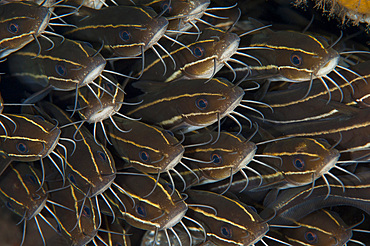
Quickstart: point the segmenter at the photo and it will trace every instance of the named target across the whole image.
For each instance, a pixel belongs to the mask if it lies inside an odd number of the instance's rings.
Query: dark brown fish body
[[[18,115],[7,114],[5,115],[14,121],[17,127],[13,133],[10,131],[14,129],[14,125],[6,120],[3,123],[8,130],[8,136],[4,134],[0,135],[1,138],[0,145],[1,152],[13,160],[26,162],[39,160],[49,155],[54,149],[58,143],[61,132],[59,128],[43,119],[42,117],[31,115]],[[1,173],[7,167],[6,163],[2,163],[1,168]]]
[[[317,120],[334,117],[339,113],[332,104],[328,103],[328,97],[330,93],[331,101],[342,102],[348,105],[362,107],[367,107],[370,105],[369,96],[369,84],[370,80],[369,69],[370,62],[364,62],[348,68],[358,74],[357,75],[345,70],[340,71],[341,75],[347,79],[348,83],[337,74],[333,72],[328,75],[338,83],[343,95],[343,99],[338,87],[330,86],[330,92],[324,87],[319,80],[314,80],[310,93],[305,97],[307,90],[307,85],[303,84],[296,85],[291,88],[272,92],[268,92],[262,101],[268,104],[274,109],[273,114],[269,108],[259,105],[258,108],[265,116],[265,122],[270,122],[274,124],[283,124],[294,123]],[[351,87],[353,87],[353,93]]]
[[[69,245],[78,246],[84,245],[90,242],[97,233],[100,217],[96,208],[93,198],[84,197],[79,191],[72,186],[67,187],[67,188],[51,192],[48,199],[69,208],[67,209],[59,206],[53,205],[50,206],[52,211],[58,219],[58,225],[57,230],[69,241]],[[48,183],[50,189],[57,189],[61,187],[61,183],[53,181]]]
[[[284,180],[281,184],[281,189],[305,185],[311,183],[325,174],[336,164],[339,158],[340,154],[338,150],[330,148],[329,144],[308,138],[291,138],[268,144],[264,149],[263,154],[271,156],[279,157],[282,159],[269,158],[272,160],[266,161],[267,163],[271,162],[272,166],[283,174]]]
[[[283,190],[280,193],[276,200],[269,204],[265,210],[261,213],[261,217],[271,216],[270,215],[276,212],[276,217],[270,222],[276,224],[291,224],[294,219],[296,222],[308,214],[320,208],[334,206],[353,206],[358,208],[369,214],[370,214],[369,191],[370,186],[369,183],[370,172],[367,170],[356,174],[361,181],[354,177],[349,175],[343,176],[338,176],[343,183],[346,190],[343,193],[343,187],[339,184],[330,184],[330,188],[331,188],[329,196],[326,198],[328,191],[328,187],[323,181],[319,180],[313,189],[311,185]]]
[[[344,105],[337,104],[336,108],[341,112],[341,115],[331,119],[314,121],[315,122],[305,122],[275,126],[269,130],[276,136],[308,137],[313,138],[323,138],[327,140],[332,144],[336,143],[340,138],[341,140],[336,148],[336,149],[347,152],[351,156],[349,159],[354,160],[360,158],[369,154],[368,150],[370,139],[369,141],[370,131],[370,112],[368,108],[360,109]]]
[[[213,210],[206,207],[190,206],[187,215],[204,225],[207,235],[207,239],[218,245],[252,245],[258,242],[266,233],[269,229],[268,224],[262,220],[254,210],[246,205],[218,194],[205,191],[188,190],[187,193],[189,196],[187,203],[204,205],[213,207],[217,211],[217,215]]]
[[[141,80],[151,80],[168,82],[179,79],[191,79],[210,78],[222,68],[227,60],[236,52],[240,41],[239,37],[234,33],[215,28],[206,28],[202,33],[197,41],[194,41],[194,37],[180,36],[179,41],[188,45],[186,47],[182,46],[174,50],[171,46],[172,42],[164,47],[169,50],[171,55],[176,62],[176,66],[174,68],[172,59],[167,54],[162,56],[163,61],[168,64],[166,71],[161,61],[155,53],[149,54],[146,58],[146,63]],[[141,64],[137,69],[141,74]]]
[[[41,48],[40,54],[38,56],[39,47],[36,42],[28,45],[23,49],[15,53],[8,58],[8,65],[10,69],[10,75],[18,78],[28,88],[34,92],[50,86],[55,90],[71,91],[91,83],[96,78],[100,75],[106,64],[105,59],[93,49],[86,44],[66,39],[62,42],[61,38],[49,37],[53,40],[55,47],[49,50],[50,46],[49,41],[40,38]]]
[[[0,59],[5,57],[14,52],[20,49],[33,40],[43,32],[49,23],[50,13],[48,7],[40,6],[33,2],[23,1],[19,1],[2,4],[0,6],[0,27],[1,31],[0,40]]]
[[[116,198],[109,194],[107,196],[113,208],[116,213],[116,217],[121,218],[126,220],[126,222],[135,227],[146,230],[163,230],[171,228],[181,220],[185,214],[188,208],[186,204],[183,200],[179,192],[175,190],[174,194],[171,197],[172,189],[168,184],[157,183],[157,187],[153,190],[153,188],[156,183],[156,179],[143,175],[127,174],[129,175],[121,175],[117,176],[115,183],[121,187],[125,192],[117,189],[117,194],[120,199],[125,205],[126,210]],[[134,199],[135,204],[132,203]]]
[[[168,28],[170,30],[183,31],[187,31],[193,26],[190,22],[195,23],[197,18],[201,18],[204,12],[207,8],[210,3],[210,0],[189,0],[185,1],[181,0],[171,0],[169,8],[168,6],[169,0],[134,0],[135,1],[125,0],[118,0],[114,1],[120,5],[132,5],[134,1],[135,5],[140,5],[148,7],[152,7],[157,13],[161,13],[163,11],[168,7],[168,10],[164,13],[164,17],[168,19],[169,23]]]
[[[321,77],[331,72],[337,65],[339,58],[339,53],[329,46],[327,42],[310,35],[297,32],[285,31],[273,31],[269,29],[264,29],[258,33],[247,36],[251,39],[242,39],[241,46],[248,46],[258,49],[249,49],[246,53],[258,59],[262,64],[253,65],[249,67],[252,73],[248,78],[266,78],[271,81],[287,81],[296,82],[309,81],[313,78]],[[258,27],[262,27],[262,23],[255,23]],[[243,70],[247,72],[248,68]]]
[[[354,93],[352,96],[352,100],[347,103],[352,103],[354,100],[358,106],[362,108],[366,107],[370,107],[370,87],[369,83],[370,79],[370,61],[366,61],[351,67],[349,68],[356,73],[362,77],[360,77],[349,72],[345,73],[344,72],[345,76],[346,77],[354,88]]]
[[[339,216],[335,213],[324,210],[318,210],[314,212],[297,221],[293,222],[301,228],[282,228],[281,231],[286,239],[288,243],[292,244],[303,245],[309,245],[332,246],[336,245],[340,246],[345,245],[352,236],[352,231]]]
[[[108,150],[94,140],[94,138],[90,132],[84,127],[79,128],[75,125],[62,128],[61,137],[71,139],[76,138],[75,146],[68,144],[67,151],[68,155],[65,159],[63,148],[59,147],[56,148],[56,152],[62,157],[66,165],[65,171],[65,175],[73,186],[78,190],[90,197],[100,194],[110,187],[111,184],[114,180],[116,171],[113,157]],[[43,102],[40,105],[44,112],[52,118],[57,119],[61,125],[65,125],[74,121],[62,110],[51,103]],[[83,162],[81,162],[81,158],[83,158]]]
[[[141,97],[145,101],[127,113],[128,116],[139,117],[145,122],[162,126],[163,128],[175,131],[188,132],[208,126],[216,122],[220,119],[226,116],[238,106],[245,92],[239,87],[235,86],[227,80],[220,78],[215,78],[208,81],[204,79],[192,80],[184,80],[174,81],[169,84],[145,82],[140,85],[136,82],[136,86],[148,93]],[[157,111],[166,108],[159,115]]]
[[[40,174],[36,170],[31,163],[12,162],[3,175],[0,180],[0,196],[6,207],[13,212],[27,220],[31,220],[40,213],[46,203],[47,195],[43,187],[41,187],[41,181],[39,178]]]
[[[200,174],[200,184],[211,182],[228,178],[247,166],[251,160],[252,160],[257,149],[256,145],[252,142],[247,141],[243,136],[229,133],[227,132],[221,132],[217,142],[212,141],[206,144],[200,144],[205,143],[211,139],[217,139],[218,132],[203,132],[205,133],[194,134],[186,137],[185,145],[199,144],[199,146],[191,147],[185,149],[184,156],[201,161],[202,162],[198,162],[184,159],[183,162],[189,166],[193,171]],[[196,182],[195,176],[187,171],[187,176],[192,177]]]
[[[212,184],[208,186],[211,191],[218,192],[222,192],[229,186],[229,190],[233,192],[239,192],[243,190],[248,191],[259,191],[271,189],[285,189],[310,184],[331,170],[336,163],[340,155],[336,149],[330,148],[329,144],[324,142],[309,138],[292,138],[279,140],[275,142],[267,143],[265,147],[262,146],[258,148],[257,153],[263,155],[256,160],[261,161],[270,167],[258,165],[248,165],[261,175],[258,175],[254,172],[247,172],[250,170],[245,170],[248,177],[248,182],[243,175],[235,175],[231,184],[226,180],[218,183]]]
[[[235,27],[236,26],[238,25],[238,21],[240,12],[240,9],[236,7],[236,5],[231,8],[227,7],[223,9],[219,8],[212,9],[207,9],[206,13],[203,15],[201,19],[205,21],[209,24],[206,24],[201,22],[197,22],[197,26],[198,26],[200,30],[207,28],[210,24],[215,27],[227,30],[231,27],[236,23]],[[217,17],[221,17],[222,18],[217,18]]]
[[[77,26],[77,28],[73,28],[68,31],[61,33],[69,38],[89,42],[93,44],[97,50],[104,44],[104,48],[109,50],[114,56],[125,57],[132,57],[137,56],[152,46],[162,37],[166,30],[169,22],[163,17],[156,17],[157,13],[153,9],[133,6],[113,6],[108,8],[104,8],[100,10],[84,9],[84,16],[78,20],[78,17],[74,19],[66,18],[66,21]]]
[[[149,125],[138,121],[134,121],[116,117],[114,119],[119,128],[129,132],[122,132],[115,127],[112,123],[108,122],[106,124],[109,139],[113,144],[113,146],[120,157],[129,163],[129,165],[140,171],[150,173],[161,173],[173,169],[181,159],[184,152],[184,148],[174,136],[169,132],[158,127]]]

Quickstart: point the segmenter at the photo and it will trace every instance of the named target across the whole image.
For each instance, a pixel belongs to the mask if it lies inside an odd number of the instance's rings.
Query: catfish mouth
[[[103,64],[101,64],[88,73],[82,82],[78,87],[81,87],[91,83],[92,82],[101,74],[104,69],[106,64],[105,63],[105,59]]]
[[[178,152],[175,158],[173,158],[171,162],[168,164],[164,170],[165,171],[172,170],[181,160],[183,156],[183,154],[185,150],[183,147],[182,147],[180,152],[176,151]],[[179,146],[181,146],[180,144]]]
[[[90,193],[89,198],[93,198],[93,197],[101,194],[107,190],[111,185],[113,183],[116,176],[112,172],[112,175],[108,175],[111,176],[108,180],[108,178],[102,179],[104,180],[100,182],[99,185],[92,187],[91,191],[91,195]]]
[[[36,33],[34,34],[37,36],[39,36],[46,28],[48,26],[51,14],[49,11],[49,9],[47,8],[45,17],[43,19]]]
[[[185,18],[185,22],[187,22],[191,21],[195,19],[201,18],[209,5],[210,5],[210,1],[209,0],[205,0],[193,9],[188,13],[186,15],[189,16]],[[183,15],[178,15],[178,18],[181,18],[182,16]],[[197,1],[200,2],[202,1]]]
[[[40,153],[42,159],[43,158],[44,158],[50,154],[55,148],[58,143],[60,138],[61,130],[59,128],[55,128],[54,133],[55,131],[54,135],[51,131],[49,134],[50,136],[55,135],[54,140],[52,141],[48,141],[48,143],[51,142],[53,143],[49,146],[48,144],[46,145],[44,150]]]
[[[220,58],[220,62],[223,62],[227,60],[236,53],[239,46],[240,41],[239,37],[236,34],[230,33],[233,34],[228,37],[230,39],[236,39],[228,45],[227,45],[225,50],[223,52],[221,56],[219,56]],[[236,37],[233,37],[234,36]]]
[[[254,145],[252,150],[247,151],[248,154],[241,160],[239,164],[236,168],[235,171],[238,171],[243,168],[247,166],[253,158],[257,150],[257,146],[255,145]]]
[[[235,100],[224,112],[220,114],[220,118],[223,118],[228,115],[232,112],[233,112],[235,108],[239,105],[244,95],[244,91],[240,88],[241,94],[240,92],[241,96],[240,94],[236,100],[235,98]],[[216,119],[215,123],[217,121]]]
[[[171,218],[170,217],[168,221],[167,222],[167,223],[162,226],[162,229],[166,229],[174,227],[175,225],[181,221],[181,220],[185,215],[187,211],[187,205],[184,210],[183,208],[183,211],[177,212],[179,211],[173,211],[177,214]]]
[[[320,77],[325,76],[334,70],[335,68],[338,64],[339,59],[339,55],[335,52],[335,56],[334,56],[319,69],[315,75],[315,78],[319,78]]]
[[[338,160],[340,156],[340,154],[338,150],[334,149],[333,150],[330,156],[324,159],[325,163],[326,161],[326,166],[325,164],[321,170],[320,168],[316,174],[315,172],[315,179],[316,179],[327,173],[334,167]]]
[[[47,196],[45,195],[44,199],[40,205],[39,204],[36,208],[32,208],[35,210],[29,210],[30,213],[27,219],[28,220],[32,219],[33,218],[39,214],[43,209],[45,205],[47,200]]]
[[[255,240],[251,242],[247,242],[249,243],[245,245],[253,245],[260,241],[265,235],[267,232],[268,231],[266,231],[262,233],[256,238],[255,239]]]
[[[262,226],[261,223],[260,225],[261,221],[258,225],[257,224],[253,230],[255,233],[251,235],[253,235],[255,239],[251,242],[247,241],[245,245],[253,245],[260,241],[265,235],[269,230],[269,227],[266,222],[262,222]],[[257,230],[258,228],[258,232]]]
[[[152,47],[155,44],[162,38],[166,31],[168,26],[168,21],[164,18],[163,18],[164,20],[160,28],[156,30],[153,30],[154,35],[145,47],[145,50]],[[158,22],[157,24],[159,24]]]
[[[100,122],[106,119],[110,116],[116,112],[115,107],[113,106],[108,106],[92,114],[87,121],[89,123],[93,123]]]

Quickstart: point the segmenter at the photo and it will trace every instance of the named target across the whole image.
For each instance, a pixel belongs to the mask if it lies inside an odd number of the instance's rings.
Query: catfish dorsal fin
[[[271,140],[276,138],[270,133],[266,130],[260,127],[259,126],[258,133],[260,136],[262,140],[260,141],[266,141]]]
[[[361,112],[361,109],[352,106],[346,105],[346,104],[334,101],[330,101],[328,104],[337,110],[343,115],[351,116],[356,115]],[[324,99],[319,99],[322,100]]]
[[[268,207],[268,205],[273,203],[277,198],[279,191],[279,189],[273,188],[275,189],[271,189],[267,194],[263,202],[263,206],[266,207]]]
[[[263,27],[267,25],[265,25],[256,19],[249,17],[248,19],[251,23],[254,28],[261,28]],[[265,34],[267,34],[265,35],[270,34],[275,32],[273,31],[269,28],[264,28],[257,32]]]

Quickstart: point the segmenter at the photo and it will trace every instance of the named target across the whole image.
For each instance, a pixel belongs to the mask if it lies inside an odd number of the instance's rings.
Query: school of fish
[[[366,1],[338,0],[329,1],[283,0],[263,1],[201,0],[0,0],[0,245],[7,246],[94,246],[227,246],[235,245],[272,246],[276,245],[311,246],[370,245],[370,44],[369,25],[370,7]]]

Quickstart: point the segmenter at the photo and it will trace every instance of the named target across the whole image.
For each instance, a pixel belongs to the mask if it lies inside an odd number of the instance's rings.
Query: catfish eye
[[[296,66],[300,66],[302,63],[302,59],[301,55],[300,55],[296,53],[292,53],[291,57],[290,55],[290,60],[292,64]]]
[[[196,45],[193,49],[193,53],[195,57],[200,58],[201,58],[205,55],[205,51],[203,47],[199,45]]]
[[[202,110],[206,109],[208,105],[208,101],[207,100],[203,98],[200,98],[196,100],[196,106],[201,110]]]
[[[149,153],[143,150],[141,151],[140,151],[139,155],[141,160],[145,162],[150,162],[150,157]]]
[[[97,151],[97,153],[100,159],[104,162],[108,161],[107,160],[107,158],[106,154],[101,151]]]
[[[113,92],[114,90],[114,86],[113,85],[109,83],[105,83],[104,86],[108,91]]]
[[[165,132],[169,134],[170,136],[174,137],[174,133],[173,132],[169,130],[165,130]]]
[[[298,158],[297,158],[292,161],[295,163],[293,163],[295,167],[299,170],[302,170],[305,166],[304,161]]]
[[[169,14],[172,10],[171,4],[170,6],[166,1],[165,3],[163,3],[161,7],[163,9],[161,10],[166,10],[165,14]]]
[[[25,180],[30,183],[35,184],[37,184],[37,181],[35,176],[30,174],[26,174],[25,176]]]
[[[89,208],[86,206],[84,206],[82,213],[82,214],[84,217],[88,217],[88,219],[91,215],[91,211],[90,208]]]
[[[250,209],[256,213],[258,213],[255,207],[253,206],[248,206]]]
[[[23,153],[23,154],[28,152],[28,147],[23,143],[21,142],[16,145],[17,150],[21,153]]]
[[[8,26],[8,31],[13,34],[14,34],[18,33],[19,29],[19,26],[18,25],[14,23],[10,23]]]
[[[72,184],[77,185],[77,183],[73,174],[71,173],[69,173],[68,176],[68,178]]]
[[[81,42],[91,48],[93,48],[93,45],[91,43],[84,41],[85,42]]]
[[[141,217],[145,217],[147,216],[146,212],[145,207],[141,205],[137,205],[136,209],[137,215],[138,213]]]
[[[310,231],[307,231],[304,235],[305,238],[307,242],[312,243],[317,243],[317,234]]]
[[[7,208],[11,210],[15,210],[14,209],[11,203],[8,201],[6,204]]]
[[[66,67],[63,65],[59,64],[58,63],[55,67],[56,72],[61,76],[65,76],[67,73]]]
[[[125,42],[127,42],[131,39],[131,35],[130,32],[126,31],[128,30],[124,30],[119,33],[119,37]]]
[[[174,189],[172,184],[168,183],[165,183],[166,186],[172,191]]]
[[[214,164],[218,165],[222,163],[222,158],[219,154],[215,153],[211,155],[211,160],[212,160]]]
[[[221,229],[221,233],[224,237],[229,238],[233,237],[232,236],[232,230],[227,226],[222,226]]]

